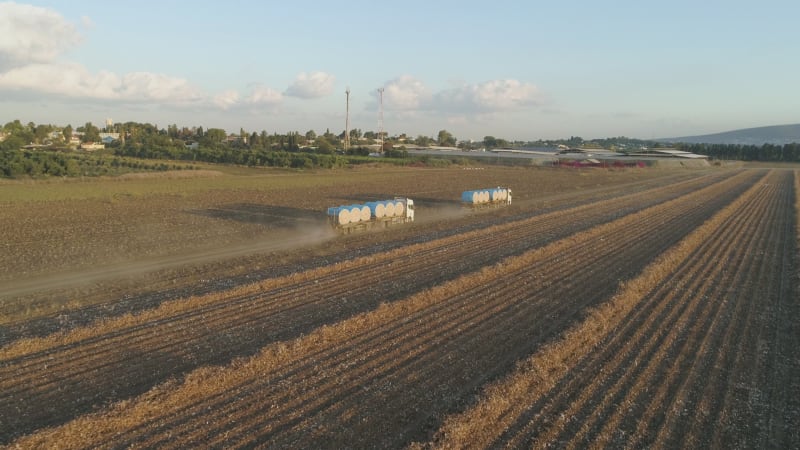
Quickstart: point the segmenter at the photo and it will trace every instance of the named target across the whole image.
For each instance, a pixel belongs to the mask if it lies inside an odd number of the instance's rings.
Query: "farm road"
[[[316,226],[307,226],[301,229],[288,231],[284,230],[276,231],[273,239],[266,241],[262,240],[239,245],[159,258],[119,263],[73,272],[59,272],[27,279],[23,278],[5,282],[0,287],[0,299],[16,297],[43,291],[62,290],[109,280],[133,277],[161,270],[189,265],[194,265],[238,257],[255,253],[262,253],[282,251],[318,244],[337,236],[325,223]]]

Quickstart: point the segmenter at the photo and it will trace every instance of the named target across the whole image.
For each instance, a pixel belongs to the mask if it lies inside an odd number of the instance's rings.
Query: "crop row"
[[[181,386],[166,385],[106,416],[81,416],[59,431],[70,435],[58,441],[69,442],[91,427],[99,445],[105,442],[102,434],[124,432],[131,445],[164,445],[167,434],[181,446],[206,441],[210,437],[250,438],[283,446],[298,445],[297,439],[325,442],[344,424],[354,434],[340,437],[342,444],[358,439],[377,439],[374,432],[395,421],[398,410],[408,415],[396,425],[401,433],[379,438],[407,440],[419,433],[421,424],[461,403],[464,396],[505,371],[518,359],[571,323],[584,308],[600,302],[617,287],[611,280],[625,279],[709,217],[756,180],[752,173],[743,175],[632,214],[462,278],[445,283],[401,301],[384,304],[376,310],[319,329],[286,344],[273,344],[251,360],[234,362],[229,368],[195,370]],[[389,266],[383,273],[389,280],[403,272]],[[242,320],[258,302],[250,300],[243,308]],[[308,433],[310,423],[320,424],[319,433]],[[138,351],[152,355],[152,343]],[[452,246],[439,251],[446,258]],[[39,438],[52,439],[53,435],[43,432]],[[313,314],[313,309],[297,313]],[[426,267],[424,259],[416,264]]]
[[[99,341],[110,347],[117,345],[108,340],[121,335],[129,342],[132,337],[130,333],[143,329],[150,333],[155,325],[185,320],[193,323],[201,318],[206,325],[209,319],[219,318],[221,309],[237,310],[259,298],[264,302],[249,307],[279,304],[286,308],[288,302],[312,298],[337,298],[336,293],[352,298],[361,291],[378,292],[383,300],[403,286],[396,277],[388,276],[386,270],[405,273],[418,287],[421,283],[419,277],[429,273],[439,280],[452,270],[445,270],[449,264],[457,264],[455,273],[469,269],[467,255],[475,256],[476,248],[483,255],[496,254],[498,259],[541,244],[568,226],[567,222],[573,222],[580,226],[602,216],[602,211],[611,210],[617,214],[634,209],[634,205],[658,203],[701,188],[703,184],[693,182],[625,196],[601,203],[588,205],[460,234],[424,243],[404,247],[388,253],[373,255],[243,287],[219,294],[171,302],[159,309],[140,315],[126,317],[94,327],[80,329],[65,336],[55,335],[49,338],[24,340],[0,350],[0,357],[11,359],[24,356],[27,361],[38,354],[51,360],[53,353],[74,347],[84,347]],[[724,190],[739,183],[739,178],[749,178],[752,174],[743,174],[712,189]],[[475,258],[483,266],[490,258]],[[170,327],[181,328],[180,324],[171,324]],[[441,270],[432,272],[431,266]]]
[[[312,193],[290,189],[267,193],[215,191],[200,199],[164,195],[145,199],[125,198],[112,202],[72,201],[50,202],[25,208],[3,208],[0,214],[0,233],[8,238],[0,260],[0,279],[9,278],[0,289],[0,323],[10,325],[0,330],[0,344],[25,336],[43,335],[56,330],[78,326],[100,316],[140,310],[177,296],[197,295],[218,289],[217,284],[198,281],[225,278],[225,286],[276,276],[273,272],[286,273],[288,264],[307,267],[316,266],[317,262],[297,260],[297,252],[286,252],[280,259],[258,256],[281,250],[263,244],[280,238],[281,233],[290,235],[289,241],[302,241],[309,233],[273,230],[259,221],[272,209],[262,203],[276,200],[289,201],[293,208],[277,207],[277,214],[300,212],[307,216],[315,210],[308,198],[319,198],[324,203],[332,193],[324,190]],[[593,180],[604,180],[603,174],[557,181],[547,170],[530,174],[517,170],[500,174],[526,177],[509,181],[523,188],[531,176],[546,185],[530,192],[526,201],[524,188],[518,197],[520,203],[502,214],[477,215],[469,221],[475,226],[509,220],[514,211],[524,211],[512,217],[530,216],[531,204],[550,211],[598,201],[671,183],[701,178],[694,183],[710,183],[719,173],[704,175],[693,172],[651,173],[637,175],[640,181],[605,186],[590,184],[592,190],[581,192]],[[435,178],[435,187],[428,178],[414,176],[418,182],[407,193],[419,201],[419,222],[415,226],[348,240],[345,248],[350,252],[363,251],[368,253],[410,242],[421,242],[458,231],[431,224],[428,220],[443,220],[437,207],[444,198],[450,198],[456,178],[445,173]],[[332,251],[341,251],[344,239],[320,249],[328,257]],[[336,195],[352,201],[360,196],[348,193],[349,185],[335,191]],[[227,259],[231,264],[212,264],[214,255]],[[45,315],[58,311],[58,320],[52,320]],[[33,226],[22,225],[25,220],[32,220]],[[240,280],[229,279],[235,272]]]
[[[612,301],[592,313],[590,318],[565,334],[565,338],[538,351],[510,376],[486,390],[483,400],[466,412],[448,420],[438,433],[437,448],[501,446],[586,446],[593,444],[615,447],[766,447],[768,442],[784,449],[798,444],[797,423],[797,413],[784,406],[786,394],[798,392],[797,383],[792,384],[789,366],[778,359],[789,354],[785,341],[798,342],[798,329],[779,325],[797,320],[780,318],[776,311],[799,310],[791,305],[797,287],[791,288],[792,241],[796,234],[791,214],[793,193],[790,172],[772,174],[645,269],[639,277],[628,284]]]
[[[53,411],[39,410],[37,405],[54,403],[48,399],[59,399],[72,413],[103,399],[102,395],[123,388],[150,387],[145,383],[156,375],[164,377],[203,363],[215,362],[212,358],[232,354],[247,354],[241,347],[284,337],[281,333],[293,317],[314,321],[323,313],[331,315],[336,311],[318,309],[323,305],[339,307],[332,292],[343,292],[342,302],[357,293],[358,281],[365,273],[380,274],[378,281],[391,278],[383,270],[363,271],[364,266],[378,267],[376,258],[366,258],[351,263],[319,270],[298,276],[306,282],[297,283],[299,277],[291,277],[259,285],[240,297],[229,293],[186,302],[176,302],[145,315],[118,320],[113,326],[79,330],[64,340],[56,337],[34,343],[65,342],[37,355],[24,343],[13,348],[27,349],[27,356],[15,364],[9,364],[4,389],[9,406],[15,405],[14,398],[28,397],[20,417],[33,421],[54,416]],[[451,252],[445,252],[442,248],[452,249],[453,242],[473,242],[476,233],[448,238],[440,243],[428,244],[429,258],[421,246],[403,249],[401,253],[407,257],[405,263],[397,262],[397,254],[388,259],[394,272],[405,271],[404,266],[412,267],[421,260],[434,265],[437,256],[452,261],[460,260]],[[509,235],[500,235],[491,228],[486,235],[493,237],[492,248],[506,248],[500,244]],[[48,368],[32,383],[26,373],[36,374],[43,367]],[[282,282],[291,287],[285,293],[279,288]],[[423,270],[429,269],[418,265],[416,277]],[[519,224],[510,224],[500,228],[517,228]],[[532,221],[532,225],[543,225],[542,221]],[[270,290],[270,296],[264,296],[262,290]],[[717,190],[729,189],[724,185]],[[558,223],[544,229],[557,227]],[[460,245],[463,250],[471,247]]]
[[[567,211],[518,221],[505,225],[466,233],[433,242],[406,248],[400,253],[377,255],[318,271],[308,271],[304,277],[314,280],[314,285],[319,284],[320,276],[327,273],[330,278],[345,281],[353,281],[342,276],[344,270],[354,275],[379,274],[380,271],[363,272],[363,267],[389,261],[393,264],[398,264],[397,255],[402,254],[404,259],[401,263],[408,265],[432,255],[440,254],[443,247],[450,251],[472,252],[473,248],[469,246],[456,248],[455,242],[471,242],[473,247],[492,252],[497,252],[500,256],[512,254],[520,249],[541,244],[564,230],[564,216],[569,215],[578,227],[597,219],[606,220],[601,215],[607,210],[613,211],[612,217],[671,198],[702,187],[708,180],[701,181],[695,180],[689,183],[683,183],[654,191],[643,192],[618,198],[613,201],[584,206]],[[192,309],[196,315],[205,315],[205,311],[198,310],[195,304],[181,302],[185,309]],[[528,233],[521,244],[510,235],[521,230]],[[27,351],[31,351],[30,341],[23,344]],[[290,277],[286,279],[292,282],[297,277]],[[226,304],[231,299],[226,295]],[[576,230],[574,225],[568,232]],[[450,256],[460,256],[451,252]],[[265,289],[266,285],[258,288]]]

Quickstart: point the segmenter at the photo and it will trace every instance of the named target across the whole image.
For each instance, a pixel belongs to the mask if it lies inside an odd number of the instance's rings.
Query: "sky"
[[[646,139],[704,134],[751,127],[800,123],[800,2],[792,1],[663,1],[413,0],[393,1],[231,0],[224,2],[165,0],[116,1],[66,0],[59,1],[0,2],[0,124],[14,121],[80,126],[88,122],[102,126],[106,120],[208,128],[267,133],[344,131],[348,88],[350,128],[378,132],[382,89],[383,129],[391,135],[436,136],[443,128],[460,140],[482,140],[484,136],[527,141],[581,136],[585,139],[623,136]]]

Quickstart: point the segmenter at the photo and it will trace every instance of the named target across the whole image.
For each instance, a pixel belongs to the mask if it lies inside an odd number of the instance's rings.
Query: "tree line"
[[[272,167],[311,168],[332,168],[360,162],[372,152],[367,145],[373,145],[377,139],[383,142],[382,153],[386,157],[403,159],[409,157],[404,145],[458,147],[464,150],[487,149],[510,147],[565,145],[571,147],[593,145],[625,152],[627,148],[660,147],[664,144],[620,137],[589,141],[573,136],[568,139],[530,142],[511,141],[486,135],[482,141],[458,141],[454,135],[446,130],[440,130],[435,138],[421,135],[413,138],[403,134],[394,136],[356,129],[350,130],[351,141],[357,144],[347,150],[343,149],[344,133],[336,134],[328,130],[319,135],[313,131],[269,134],[265,131],[248,133],[242,128],[238,134],[228,134],[224,129],[169,125],[166,129],[147,123],[127,122],[108,126],[101,130],[90,122],[75,128],[30,123],[24,124],[17,120],[6,123],[0,130],[0,176],[9,177],[28,175],[76,176],[97,173],[99,170],[89,170],[91,157],[79,158],[68,156],[70,139],[75,134],[79,134],[81,142],[97,142],[102,132],[115,134],[118,138],[99,153],[103,162],[105,157],[202,162]],[[708,156],[712,159],[779,162],[800,162],[800,143],[773,145],[676,144],[679,149]],[[39,147],[35,150],[23,150],[31,144]],[[104,167],[104,162],[94,166]]]
[[[114,176],[134,172],[146,172],[176,170],[194,170],[196,166],[171,162],[163,162],[121,157],[100,153],[74,153],[51,151],[11,150],[2,150],[0,154],[0,177],[7,178],[17,178],[22,176],[35,178],[48,177]]]
[[[772,162],[800,162],[800,143],[791,143],[782,145],[766,144],[760,146],[752,145],[718,144],[678,144],[676,148],[698,154],[708,155],[711,159],[726,160],[755,161]]]
[[[161,129],[154,125],[129,122],[101,130],[90,123],[73,129],[70,125],[63,128],[47,125],[23,124],[16,120],[0,128],[0,177],[87,176],[111,175],[134,171],[185,169],[193,166],[159,163],[149,164],[141,160],[166,160],[190,163],[201,162],[267,167],[297,168],[301,169],[342,167],[367,161],[371,149],[364,146],[355,146],[346,151],[337,150],[338,137],[327,131],[318,137],[313,131],[303,134],[292,132],[283,135],[260,133],[229,135],[222,129],[180,128],[174,125]],[[101,132],[118,134],[119,138],[102,150],[91,152],[77,152],[68,146],[73,132],[81,133],[81,142],[98,141]],[[395,149],[386,142],[384,156],[390,158],[408,158],[408,153],[400,149]],[[353,130],[353,136],[362,136],[361,130]]]

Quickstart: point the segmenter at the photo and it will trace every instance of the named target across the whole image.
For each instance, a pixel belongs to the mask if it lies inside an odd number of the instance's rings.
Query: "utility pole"
[[[383,98],[384,88],[378,88],[379,98],[379,110],[378,123],[379,127],[380,153],[382,153],[384,148],[383,125]]]
[[[344,149],[346,153],[349,150],[350,144],[349,116],[349,102],[350,90],[348,86],[345,91],[346,95],[346,122],[344,142]]]

